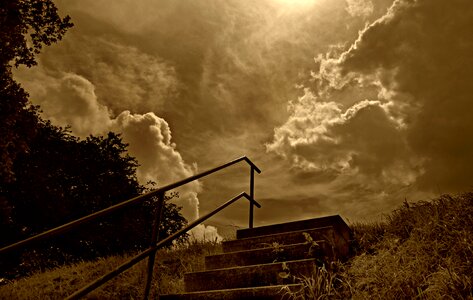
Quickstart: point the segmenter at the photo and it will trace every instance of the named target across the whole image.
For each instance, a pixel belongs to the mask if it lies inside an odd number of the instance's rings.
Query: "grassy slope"
[[[353,258],[348,265],[344,275],[350,285],[349,292],[353,298],[363,299],[375,294],[375,298],[392,299],[412,298],[416,297],[429,299],[452,298],[456,299],[473,298],[473,192],[457,196],[443,196],[430,202],[421,202],[414,204],[405,203],[388,217],[386,223],[364,226],[354,226],[355,239],[358,243],[358,255]]]
[[[91,262],[84,262],[53,269],[45,272],[33,274],[28,277],[0,286],[0,299],[63,299],[68,295],[104,274],[129,259],[132,255],[114,256]],[[195,242],[173,250],[160,250],[157,255],[157,262],[154,273],[155,279],[152,289],[152,298],[157,291],[161,294],[182,292],[184,287],[183,273],[202,270],[204,265],[204,257],[221,251],[221,245],[213,242]],[[112,280],[86,297],[88,299],[141,299],[146,279],[147,264],[146,259]]]
[[[353,249],[355,254],[346,264],[336,263],[326,267],[315,269],[313,277],[301,279],[306,286],[305,290],[296,295],[301,299],[325,298],[382,299],[409,299],[413,298],[428,299],[450,298],[457,299],[473,299],[473,193],[456,196],[444,196],[431,202],[407,203],[392,213],[385,222],[376,224],[356,224],[352,226],[354,237]],[[93,262],[88,262],[56,269],[43,273],[39,273],[0,287],[0,299],[59,299],[122,262],[127,257],[111,257]],[[220,246],[214,243],[195,243],[173,251],[163,250],[158,255],[159,271],[155,271],[158,278],[160,293],[168,293],[183,291],[183,273],[202,269],[204,256],[219,252]],[[141,263],[92,294],[89,298],[133,299],[140,298],[146,273],[146,265]]]
[[[473,299],[473,193],[456,196],[443,196],[433,201],[410,204],[405,202],[403,206],[393,212],[383,223],[357,224],[351,226],[354,235],[353,246],[354,256],[344,264],[336,263],[320,268],[316,268],[312,277],[297,279],[304,284],[305,288],[297,293],[288,293],[288,299]]]

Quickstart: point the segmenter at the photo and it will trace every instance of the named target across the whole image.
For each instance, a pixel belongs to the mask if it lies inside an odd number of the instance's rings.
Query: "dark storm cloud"
[[[367,29],[352,49],[344,55],[340,64],[343,72],[358,72],[365,75],[377,71],[378,77],[388,94],[384,97],[395,104],[394,111],[399,114],[407,126],[406,137],[415,152],[426,160],[424,165],[425,171],[418,181],[426,188],[440,187],[444,192],[472,187],[467,175],[473,166],[473,106],[471,102],[471,82],[473,81],[473,3],[471,1],[398,1],[387,16]],[[396,104],[402,108],[397,112],[395,110]],[[384,43],[378,42],[382,38]]]
[[[391,206],[397,200],[402,201],[402,195],[425,195],[422,191],[448,192],[471,188],[468,173],[473,166],[473,126],[471,96],[471,83],[473,79],[473,5],[472,1],[396,1],[386,15],[367,27],[352,46],[339,56],[317,57],[318,70],[314,74],[314,82],[304,95],[290,105],[291,115],[286,123],[275,130],[273,142],[268,145],[268,150],[284,157],[295,167],[304,171],[337,172],[338,176],[329,186],[334,189],[332,197],[343,212],[350,209],[349,197],[360,197],[359,210]],[[336,97],[339,91],[355,91],[352,95],[356,97],[357,90],[367,87],[377,90],[378,95],[370,100],[359,98],[349,101]]]

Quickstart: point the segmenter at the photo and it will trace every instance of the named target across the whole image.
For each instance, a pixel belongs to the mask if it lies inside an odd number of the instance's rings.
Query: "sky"
[[[256,176],[255,198],[263,206],[255,212],[255,226],[337,214],[352,222],[377,219],[406,201],[428,200],[441,194],[468,191],[472,188],[473,150],[473,2],[468,0],[179,0],[106,1],[98,0],[66,1],[56,1],[60,15],[70,15],[75,25],[58,44],[46,48],[38,59],[40,64],[32,69],[20,68],[14,75],[30,94],[32,103],[41,105],[44,117],[61,126],[70,125],[73,134],[80,137],[112,131],[119,132],[140,164],[137,178],[144,184],[151,180],[161,186],[192,175],[244,155],[248,156],[263,172]],[[196,219],[235,195],[248,190],[249,168],[242,164],[181,188],[176,203],[182,206],[184,216],[190,220]],[[222,236],[227,227],[247,227],[248,204],[242,201],[194,231],[195,235],[212,238]]]

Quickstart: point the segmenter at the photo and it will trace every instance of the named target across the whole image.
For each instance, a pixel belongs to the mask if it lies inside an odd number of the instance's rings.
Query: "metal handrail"
[[[243,197],[249,200],[250,204],[249,219],[249,227],[253,228],[253,206],[262,207],[259,203],[254,200],[254,172],[261,173],[261,171],[248,157],[244,156],[227,163],[157,189],[122,202],[99,211],[26,239],[15,243],[0,249],[0,255],[27,246],[44,239],[66,232],[98,218],[110,214],[115,211],[129,206],[138,204],[146,198],[154,196],[158,196],[158,200],[150,247],[134,257],[114,270],[94,281],[88,285],[72,294],[66,299],[77,299],[85,295],[142,260],[148,256],[148,275],[144,294],[144,298],[148,300],[153,275],[155,255],[158,248],[169,243],[225,208],[239,199]],[[193,222],[170,236],[158,242],[159,228],[161,220],[161,216],[164,205],[164,198],[165,192],[199,179],[238,163],[244,161],[250,165],[250,194],[242,193],[229,200],[211,212]]]
[[[261,171],[250,159],[244,156],[227,163],[192,176],[149,192],[111,206],[73,221],[46,231],[34,236],[9,245],[0,249],[0,255],[29,245],[33,243],[71,230],[83,224],[94,220],[100,217],[105,216],[119,209],[140,203],[140,202],[149,197],[164,193],[168,191],[204,177],[223,169],[243,161],[247,162],[254,171],[261,173]],[[250,227],[252,227],[252,221],[250,221]],[[250,194],[254,191],[250,190]]]
[[[259,208],[262,206],[246,193],[243,192],[229,200],[211,212],[189,224],[184,228],[153,245],[139,254],[130,259],[112,271],[106,274],[79,290],[67,297],[66,299],[79,299],[100,286],[134,265],[147,257],[159,248],[168,244],[177,238],[181,236],[201,223],[217,213],[241,198],[245,198]]]

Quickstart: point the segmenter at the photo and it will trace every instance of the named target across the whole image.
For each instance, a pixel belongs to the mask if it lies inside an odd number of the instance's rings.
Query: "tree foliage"
[[[69,16],[62,18],[58,15],[56,5],[50,0],[1,0],[0,5],[0,118],[2,122],[0,129],[0,183],[15,179],[11,168],[17,154],[24,153],[28,150],[28,140],[35,134],[36,108],[29,105],[28,95],[12,77],[12,64],[16,67],[23,65],[30,67],[36,64],[35,55],[39,53],[44,45],[49,45],[61,39],[68,28],[72,27]]]
[[[136,160],[126,154],[126,145],[122,143],[118,135],[110,132],[107,137],[90,137],[82,141],[68,133],[69,132],[48,122],[43,121],[30,145],[29,152],[18,156],[13,167],[17,179],[9,184],[3,185],[2,194],[9,199],[14,199],[15,215],[15,222],[21,224],[29,235],[36,234],[47,229],[52,226],[56,226],[106,207],[137,195],[143,190],[136,180],[135,171],[137,164]]]
[[[67,29],[73,26],[69,16],[62,18],[58,15],[56,5],[50,0],[3,0],[0,4],[0,62],[3,67],[7,67],[12,61],[15,66],[24,65],[30,67],[36,64],[35,55],[40,53],[43,45],[50,45],[62,39]]]

